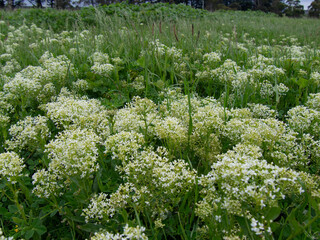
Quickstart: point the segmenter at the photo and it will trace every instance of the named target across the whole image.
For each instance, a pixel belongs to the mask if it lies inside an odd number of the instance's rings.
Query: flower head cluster
[[[306,106],[308,106],[308,107],[317,111],[320,111],[320,93],[315,93],[317,94],[310,94],[308,98],[308,101],[306,102]]]
[[[77,80],[78,81],[72,83],[73,87],[73,89],[77,92],[82,92],[86,91],[89,87],[89,85],[87,81],[82,79],[81,79]]]
[[[138,226],[134,227],[130,227],[127,225],[129,224],[125,225],[123,230],[123,234],[118,234],[120,233],[114,234],[110,233],[106,231],[102,231],[95,233],[95,234],[92,238],[91,236],[91,240],[147,240],[148,238],[145,234],[145,228],[143,227]]]
[[[319,139],[320,135],[320,111],[303,106],[296,106],[288,111],[288,120],[287,118],[288,123],[291,128],[299,133],[308,133]],[[310,104],[310,101],[307,103]]]
[[[105,107],[101,105],[100,101],[95,99],[79,98],[71,95],[67,92],[68,93],[61,93],[54,102],[48,103],[42,107],[46,112],[48,117],[55,123],[57,127],[66,129],[73,128],[84,128],[91,129],[99,134],[105,138],[109,135],[109,128],[108,113]]]
[[[138,150],[142,149],[145,142],[144,137],[142,134],[135,132],[129,132],[123,131],[119,133],[118,133],[107,138],[105,145],[106,150],[104,151],[107,153],[111,152],[113,160],[114,159],[118,159],[124,162],[126,162],[131,158],[132,158],[137,155],[138,151]]]
[[[68,187],[68,182],[64,182],[63,180],[64,180],[62,176],[53,173],[44,169],[42,169],[33,174],[32,178],[34,187],[32,191],[36,196],[43,198],[49,198],[52,196],[59,196],[63,194],[66,187],[67,185]]]
[[[181,58],[182,56],[182,50],[178,49],[174,47],[169,47],[161,43],[160,42],[157,38],[155,41],[151,42],[150,46],[151,45],[152,46],[155,53],[160,56],[166,56],[175,60],[177,60]]]
[[[94,64],[91,68],[91,69],[94,73],[104,76],[108,76],[106,77],[110,76],[110,75],[113,71],[114,70],[114,66],[111,64],[108,63],[104,64]]]
[[[158,114],[157,105],[152,101],[146,98],[135,97],[132,102],[126,105],[125,108],[121,109],[115,114],[114,119],[114,129],[116,132],[127,131],[133,131],[140,132],[145,135],[154,135],[154,128],[153,123],[159,118]]]
[[[9,126],[10,121],[10,117],[5,115],[6,114],[2,114],[0,111],[0,128],[5,128],[8,124]]]
[[[87,221],[93,219],[96,221],[107,221],[111,218],[123,207],[129,208],[134,204],[138,211],[142,211],[151,210],[152,218],[158,218],[165,219],[168,213],[172,211],[174,206],[179,203],[184,195],[194,187],[196,174],[195,170],[189,170],[188,164],[181,160],[177,160],[170,162],[165,149],[161,148],[155,152],[149,149],[143,151],[136,155],[137,156],[119,169],[122,173],[125,180],[125,184],[120,185],[117,191],[110,195],[110,199],[106,194],[101,194],[93,198],[90,205],[84,211]]]
[[[188,139],[187,135],[188,131],[186,127],[182,124],[180,120],[174,117],[173,117],[168,116],[163,119],[160,120],[155,123],[155,130],[156,134],[160,139],[167,140],[168,144],[171,144],[175,146],[185,145]]]
[[[99,166],[97,162],[98,156],[98,150],[97,145],[100,139],[97,135],[90,130],[86,129],[74,129],[72,130],[66,130],[58,135],[58,137],[45,146],[50,160],[49,166],[47,170],[41,169],[33,175],[33,183],[35,187],[33,191],[39,196],[44,197],[49,197],[51,194],[58,195],[58,191],[61,187],[66,186],[70,177],[78,176],[83,179],[88,177],[98,170]]]
[[[45,146],[49,157],[51,160],[49,167],[50,171],[56,174],[61,175],[70,176],[77,175],[83,177],[85,177],[89,175],[93,172],[97,171],[98,167],[97,162],[98,153],[97,144],[100,140],[100,139],[96,134],[89,130],[85,129],[75,129],[73,130],[66,130],[60,134],[57,138]]]
[[[210,52],[212,53],[207,53],[203,55],[204,63],[207,64],[213,64],[213,65],[220,62],[221,60],[221,53],[219,52]]]
[[[200,178],[200,184],[204,187],[202,191],[203,199],[197,204],[197,213],[202,220],[206,222],[208,219],[217,215],[223,210],[228,214],[240,216],[251,219],[253,231],[258,235],[267,229],[263,228],[271,222],[265,222],[270,220],[261,215],[263,209],[269,209],[276,206],[278,201],[285,198],[293,193],[299,195],[305,191],[299,181],[303,182],[312,189],[313,192],[318,192],[316,184],[309,175],[269,164],[264,160],[260,159],[262,155],[259,148],[255,146],[239,144],[234,149],[220,156],[218,161],[212,165],[212,171]],[[253,220],[253,216],[259,216],[260,225]]]
[[[93,63],[94,63],[91,69],[94,73],[104,76],[110,76],[110,75],[114,70],[114,66],[109,62],[109,58],[108,54],[103,53],[99,52],[95,52],[91,57]]]
[[[110,58],[108,54],[100,52],[96,52],[92,54],[91,58],[90,58],[93,63],[96,64],[103,64],[108,63],[110,62]]]
[[[1,72],[6,75],[10,75],[11,74],[19,71],[20,69],[21,71],[21,67],[17,60],[13,59],[9,60],[11,61],[6,61],[6,64],[1,68]]]
[[[316,85],[316,86],[320,86],[320,73],[318,72],[314,72],[310,74],[310,80],[314,82]]]
[[[15,124],[10,126],[9,132],[12,137],[11,140],[6,141],[7,149],[12,150],[18,150],[27,149],[31,151],[35,150],[44,146],[48,137],[50,137],[50,131],[47,125],[48,118],[41,116],[33,117],[29,116],[24,119],[19,121]]]
[[[0,174],[1,178],[5,178],[8,182],[15,183],[17,178],[21,176],[22,176],[22,172],[25,166],[23,160],[19,157],[17,153],[13,152],[6,152],[0,154]]]
[[[268,106],[260,104],[255,104],[251,103],[253,104],[248,104],[249,107],[252,113],[252,116],[255,118],[274,118],[279,114],[274,110],[269,108]]]
[[[33,103],[36,99],[36,97],[39,92],[41,88],[41,84],[37,81],[31,78],[25,78],[18,74],[17,76],[16,76],[10,81],[3,86],[3,90],[6,94],[6,99],[7,97],[8,101],[13,103],[22,101],[21,102],[22,105],[27,106]]]
[[[45,70],[47,83],[48,82],[54,82],[59,84],[63,86],[65,83],[68,74],[75,72],[75,70],[74,66],[68,58],[64,55],[60,55],[56,57],[54,57],[51,53],[47,52],[46,52],[39,60],[42,65],[44,70]]]

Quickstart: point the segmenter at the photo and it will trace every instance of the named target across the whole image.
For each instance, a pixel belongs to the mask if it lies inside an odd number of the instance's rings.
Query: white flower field
[[[319,35],[313,34],[319,24],[319,19],[289,19],[261,13],[221,12],[209,13],[184,6],[147,5],[134,9],[122,4],[111,6],[122,14],[108,15],[103,8],[92,10],[94,24],[83,21],[80,11],[75,21],[62,29],[29,20],[14,22],[14,13],[4,14],[0,23],[0,178],[0,217],[1,239],[222,239],[226,240],[255,239],[320,239],[320,58]]]

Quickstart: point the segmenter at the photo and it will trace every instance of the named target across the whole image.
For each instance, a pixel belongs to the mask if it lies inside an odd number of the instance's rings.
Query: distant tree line
[[[221,9],[226,10],[240,10],[244,11],[249,10],[259,10],[265,12],[272,12],[281,16],[284,15],[291,17],[299,17],[305,14],[304,7],[300,4],[300,0],[124,0],[129,3],[134,4],[149,2],[166,2],[178,4],[181,3],[195,7],[213,11]],[[125,1],[123,0],[0,0],[0,8],[6,8],[13,9],[17,7],[27,6],[39,8],[48,7],[60,9],[64,9],[85,6],[92,6],[103,5]],[[320,14],[320,0],[313,0],[308,9],[309,16],[319,18]]]

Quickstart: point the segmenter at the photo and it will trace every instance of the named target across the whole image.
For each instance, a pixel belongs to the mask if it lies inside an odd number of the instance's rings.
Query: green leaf
[[[33,228],[40,236],[47,232],[47,228],[43,225],[37,225],[39,226],[34,226]]]
[[[250,236],[250,233],[248,227],[248,223],[246,219],[244,217],[236,216],[236,219],[242,230],[244,234],[244,235],[249,236]]]
[[[288,221],[291,228],[293,230],[296,232],[296,231],[300,231],[298,230],[302,227],[301,226],[297,220],[296,221],[295,215],[291,213],[289,217],[288,216]]]
[[[6,184],[2,182],[1,184],[0,182],[0,189],[2,189],[6,187]]]
[[[19,225],[24,222],[24,220],[16,217],[12,217],[12,221],[17,224]]]
[[[35,231],[33,230],[28,230],[25,235],[25,238],[28,239],[32,238],[33,234],[34,236]]]
[[[8,206],[9,212],[14,213],[16,213],[18,210],[16,206],[14,205],[10,205]]]
[[[39,235],[41,235],[45,233],[46,231],[47,233],[47,231],[46,227],[42,224],[42,222],[40,218],[36,218],[38,219],[34,219],[34,221],[32,223],[32,230],[33,230]]]
[[[304,88],[308,86],[309,82],[307,79],[303,78],[299,78],[298,83],[297,83],[299,86],[299,88]]]
[[[266,220],[275,220],[279,216],[281,212],[281,208],[279,207],[273,207],[270,209],[268,209],[268,211],[265,216]]]
[[[79,226],[80,229],[86,232],[95,232],[99,231],[100,228],[101,230],[102,226],[103,225],[99,225],[91,223],[89,223]]]
[[[54,210],[50,215],[50,217],[53,217],[58,211],[59,210]]]
[[[281,225],[279,223],[275,222],[274,222],[270,224],[270,226],[272,230],[272,232],[276,232],[277,230],[277,228],[278,230]]]
[[[140,57],[137,61],[137,63],[140,67],[144,67],[145,65],[145,60],[146,62],[145,56]]]
[[[6,208],[2,207],[0,207],[0,215],[4,215],[8,213],[8,210]]]
[[[68,219],[69,219],[75,222],[83,223],[85,222],[85,218],[82,216],[77,216],[70,213],[66,213],[68,214],[66,215]]]

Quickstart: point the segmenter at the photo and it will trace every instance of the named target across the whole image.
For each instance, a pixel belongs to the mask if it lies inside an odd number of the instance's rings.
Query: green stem
[[[18,196],[19,192],[19,191],[14,188],[11,184],[7,184],[7,185],[12,192],[14,196],[13,202],[14,202],[20,214],[24,220],[26,223],[27,221],[27,220],[23,207],[19,202]]]

